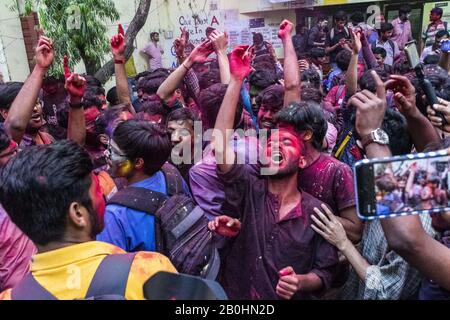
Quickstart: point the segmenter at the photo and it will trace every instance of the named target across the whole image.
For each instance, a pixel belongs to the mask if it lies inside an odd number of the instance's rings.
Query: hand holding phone
[[[445,53],[448,53],[450,50],[450,39],[443,39],[440,44],[441,46],[441,51]]]

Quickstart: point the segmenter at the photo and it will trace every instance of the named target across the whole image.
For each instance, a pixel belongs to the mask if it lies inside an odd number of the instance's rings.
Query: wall
[[[8,6],[9,2],[10,1],[0,0],[0,43],[1,41],[0,50],[0,70],[4,75],[4,80],[24,81],[30,72],[27,61],[27,57],[23,37],[20,20],[17,13],[10,10]]]

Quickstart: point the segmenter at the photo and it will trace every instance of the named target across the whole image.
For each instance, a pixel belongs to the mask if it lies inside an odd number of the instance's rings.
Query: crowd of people
[[[122,26],[110,42],[115,67],[115,86],[106,93],[101,83],[93,77],[70,72],[68,55],[64,60],[64,79],[45,75],[53,63],[56,49],[52,40],[42,35],[36,48],[36,65],[25,83],[7,82],[0,85],[0,210],[0,299],[86,299],[104,296],[144,300],[144,283],[159,271],[187,273],[217,280],[231,299],[450,299],[450,213],[414,215],[391,219],[364,221],[357,216],[353,164],[363,159],[450,148],[450,96],[450,54],[439,49],[448,34],[440,7],[431,10],[430,23],[423,37],[424,72],[436,91],[438,103],[430,106],[403,49],[412,36],[409,18],[410,8],[404,6],[391,24],[378,17],[379,29],[374,29],[365,23],[363,14],[352,13],[349,24],[346,12],[336,12],[332,25],[322,16],[310,31],[299,24],[293,37],[294,25],[285,19],[280,25],[278,35],[282,42],[285,59],[279,60],[272,46],[256,33],[252,45],[229,48],[227,34],[209,27],[207,39],[194,48],[185,29],[173,43],[179,66],[174,69],[162,69],[158,34],[151,34],[152,42],[141,51],[150,58],[150,70],[136,75],[131,87],[126,71],[125,38]],[[410,207],[417,199],[423,207],[448,202],[449,194],[441,187],[444,175],[437,182],[412,166],[396,178],[389,170],[376,179],[381,199],[390,190],[406,188]]]

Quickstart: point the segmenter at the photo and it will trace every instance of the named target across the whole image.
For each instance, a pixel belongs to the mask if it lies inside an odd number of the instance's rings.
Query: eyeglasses
[[[124,161],[128,159],[127,155],[121,153],[116,150],[111,144],[111,139],[108,143],[107,150],[105,150],[105,157],[113,161]]]

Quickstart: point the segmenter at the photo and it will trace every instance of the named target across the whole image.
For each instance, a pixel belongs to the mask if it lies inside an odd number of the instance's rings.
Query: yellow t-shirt
[[[36,280],[47,290],[58,299],[65,300],[84,299],[95,272],[103,259],[110,254],[116,254],[127,253],[120,248],[107,243],[96,241],[91,241],[51,251],[33,256],[31,267],[31,271]],[[128,300],[144,300],[143,286],[146,281],[156,273],[160,271],[172,272],[176,273],[177,271],[167,257],[155,252],[138,252],[135,257],[131,267],[124,297]],[[11,288],[0,294],[0,300],[11,300]]]
[[[128,78],[134,78],[137,74],[137,73],[134,61],[134,57],[133,56],[129,56],[131,57],[126,61],[125,66],[126,73]]]

